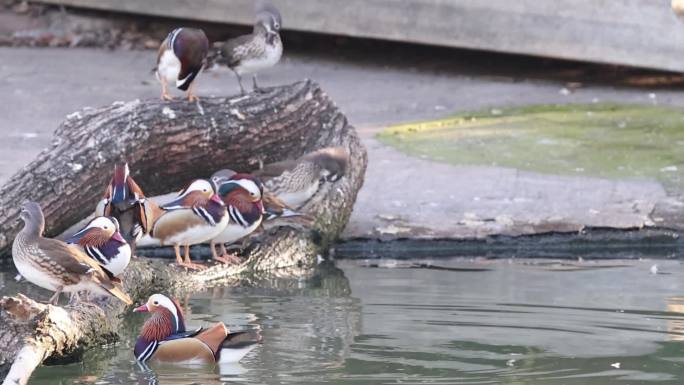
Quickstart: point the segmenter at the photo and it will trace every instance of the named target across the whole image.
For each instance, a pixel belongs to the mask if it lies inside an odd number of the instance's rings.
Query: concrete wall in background
[[[282,11],[284,28],[292,30],[464,48],[468,48],[661,69],[684,72],[684,23],[678,20],[671,8],[670,0],[273,0]],[[42,2],[124,12],[237,24],[251,24],[254,17],[253,0],[41,0]]]

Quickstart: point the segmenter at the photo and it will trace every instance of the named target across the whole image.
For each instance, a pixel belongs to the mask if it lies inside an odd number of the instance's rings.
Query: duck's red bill
[[[149,310],[146,304],[144,304],[134,309],[133,312],[149,312]]]

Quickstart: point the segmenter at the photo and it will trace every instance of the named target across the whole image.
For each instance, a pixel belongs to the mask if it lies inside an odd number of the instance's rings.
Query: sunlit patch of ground
[[[493,109],[472,113],[461,114],[440,120],[411,123],[388,127],[378,135],[380,140],[408,154],[441,162],[459,165],[486,165],[508,167],[551,174],[587,175],[610,178],[633,177],[655,178],[670,187],[684,187],[684,110],[656,106],[634,105],[594,104],[590,105],[546,105],[504,109]]]

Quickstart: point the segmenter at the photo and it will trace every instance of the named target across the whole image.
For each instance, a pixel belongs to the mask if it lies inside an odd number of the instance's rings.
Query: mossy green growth
[[[665,107],[637,105],[592,104],[588,105],[545,105],[506,109],[495,109],[474,113],[462,114],[440,120],[403,124],[389,127],[377,135],[380,140],[408,154],[457,165],[494,165],[553,174],[587,175],[611,178],[634,177],[656,178],[671,187],[684,187],[684,110]]]

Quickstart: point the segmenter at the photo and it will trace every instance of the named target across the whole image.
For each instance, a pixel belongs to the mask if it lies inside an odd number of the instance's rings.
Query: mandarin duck
[[[257,72],[271,67],[278,63],[282,55],[283,47],[279,32],[282,24],[280,12],[273,6],[269,4],[265,4],[257,10],[255,23],[252,34],[239,36],[223,43],[219,49],[217,63],[224,64],[235,73],[240,87],[241,93],[245,95],[245,90],[242,84],[242,74],[253,74],[253,91],[259,91],[256,75]]]
[[[264,210],[264,222],[276,219],[291,218],[296,218],[304,223],[312,224],[313,218],[306,214],[297,211],[289,206],[277,196],[270,192],[264,189],[264,186],[260,179],[253,176],[250,176],[257,184],[262,193],[262,202]],[[238,173],[229,169],[223,169],[212,174],[211,181],[214,186],[216,191],[218,191],[218,184],[228,181],[233,175]]]
[[[238,362],[250,351],[254,348],[261,338],[258,331],[250,331],[230,332],[224,324],[220,322],[209,328],[192,331],[187,331],[185,326],[183,313],[178,302],[162,294],[151,295],[146,303],[134,309],[134,312],[148,312],[153,315],[145,322],[135,344],[134,353],[136,360],[144,364],[151,363],[167,363],[185,365],[211,365],[217,363],[221,364]]]
[[[112,217],[99,216],[94,218],[83,228],[71,236],[66,242],[80,246],[85,253],[94,260],[102,267],[110,272],[115,276],[121,275],[129,263],[132,255],[131,247],[121,235],[118,221]]]
[[[262,194],[262,202],[264,210],[264,221],[267,221],[278,218],[297,217],[304,217],[308,220],[313,220],[310,216],[296,211],[290,207],[276,195],[264,190],[263,183],[257,178],[250,176],[250,177],[258,186]],[[218,191],[218,185],[226,182],[231,179],[231,177],[238,173],[230,169],[223,169],[212,174],[211,179],[213,186],[214,184],[215,191]]]
[[[209,43],[205,33],[201,29],[185,28],[177,28],[170,33],[162,43],[158,51],[156,75],[162,86],[161,100],[172,100],[173,98],[168,92],[168,83],[170,82],[179,89],[187,92],[187,99],[194,102],[199,98],[193,94],[194,80],[203,68],[208,51]]]
[[[119,230],[125,241],[131,246],[131,254],[135,256],[135,250],[136,242],[140,240],[149,230],[148,220],[146,216],[144,204],[146,199],[144,193],[135,181],[130,175],[128,164],[126,163],[122,165],[115,165],[113,176],[105,191],[104,197],[98,204],[95,211],[97,216],[106,216],[115,218],[119,224]]]
[[[342,148],[325,148],[304,155],[296,160],[286,160],[267,165],[253,173],[263,181],[265,189],[276,195],[287,205],[296,209],[301,207],[316,193],[323,182],[335,182],[345,174],[349,158],[347,151]]]
[[[217,187],[217,193],[227,208],[227,212],[230,219],[224,230],[211,240],[210,246],[214,259],[226,263],[239,263],[238,259],[233,255],[228,254],[225,247],[226,243],[233,243],[248,236],[258,228],[264,218],[264,208],[262,202],[262,192],[261,183],[251,175],[247,174],[235,173],[227,179],[223,179],[221,175],[229,174],[232,170],[222,170],[212,175],[212,180]],[[217,255],[215,247],[218,242],[221,246],[222,256]]]
[[[145,207],[148,218],[154,218],[150,233],[151,237],[159,240],[162,245],[173,245],[175,251],[177,264],[193,269],[201,269],[205,266],[192,263],[190,259],[189,246],[210,241],[224,230],[229,221],[226,207],[219,196],[215,194],[213,186],[209,181],[202,179],[197,179],[179,193],[175,200],[158,207],[150,200],[146,200]],[[184,260],[180,255],[180,245],[185,247]]]
[[[21,275],[29,281],[38,286],[55,292],[49,302],[56,305],[62,292],[71,293],[72,299],[78,301],[78,291],[86,291],[102,295],[112,295],[127,304],[132,304],[131,298],[120,289],[120,280],[115,278],[113,274],[102,267],[78,248],[58,240],[43,237],[45,222],[43,213],[39,204],[35,202],[27,202],[21,206],[20,218],[24,221],[24,226],[14,239],[12,247],[12,255],[15,266]]]

